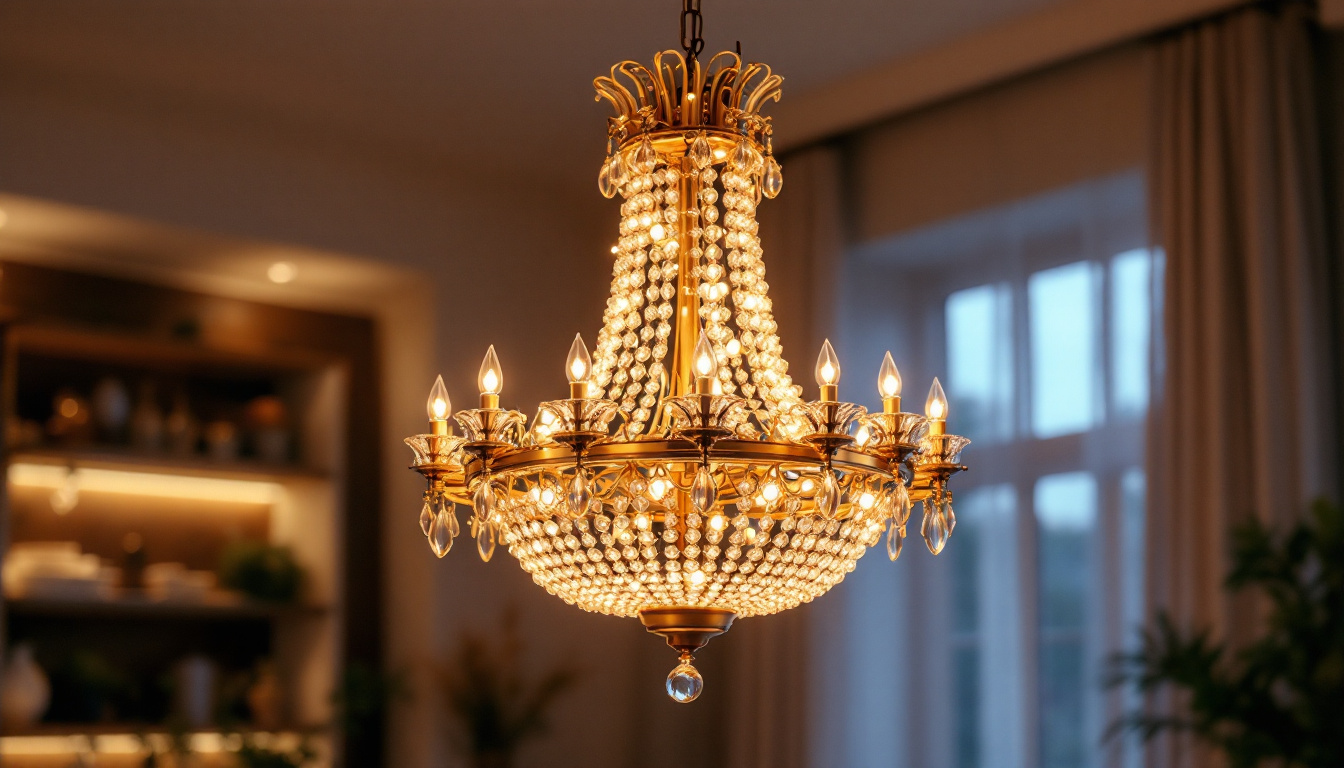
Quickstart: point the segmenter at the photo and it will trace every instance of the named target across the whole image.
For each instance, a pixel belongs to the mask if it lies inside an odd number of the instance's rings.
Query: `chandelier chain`
[[[681,15],[681,45],[687,56],[688,60],[695,60],[704,47],[703,32],[703,20],[700,10],[700,0],[683,0],[683,11]]]

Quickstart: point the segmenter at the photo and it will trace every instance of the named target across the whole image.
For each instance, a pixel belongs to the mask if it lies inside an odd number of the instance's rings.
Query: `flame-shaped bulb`
[[[451,402],[441,375],[436,378],[427,401],[427,411],[430,421],[443,421],[447,420],[451,411]]]
[[[818,357],[815,371],[816,381],[820,386],[837,386],[841,374],[841,370],[838,358],[829,340],[825,340]]]
[[[900,397],[902,389],[902,379],[889,350],[885,356],[879,371],[878,382],[878,390],[881,397],[886,398]]]
[[[502,369],[492,344],[488,349],[478,374],[478,386],[481,394],[498,395],[502,389]]]
[[[713,378],[718,370],[718,365],[711,343],[702,331],[693,353],[693,365],[696,378]]]
[[[948,401],[939,380],[935,376],[926,401],[925,414],[930,421],[945,421],[948,413]]]
[[[580,335],[576,334],[568,354],[566,362],[566,374],[570,382],[575,384],[589,381],[592,368],[591,358],[588,350]]]

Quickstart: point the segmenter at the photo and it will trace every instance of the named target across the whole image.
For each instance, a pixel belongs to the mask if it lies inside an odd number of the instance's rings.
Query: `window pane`
[[[1089,599],[1094,576],[1092,572],[1091,542],[1097,518],[1097,483],[1090,473],[1076,472],[1043,477],[1036,483],[1034,505],[1037,523],[1040,645],[1039,654],[1040,675],[1041,764],[1047,768],[1075,768],[1090,764],[1093,750],[1087,735],[1087,708],[1093,697],[1095,681],[1087,675],[1086,645]]]
[[[953,406],[950,412],[953,430],[981,441],[1007,438],[1012,430],[1011,293],[1006,285],[984,285],[950,294],[945,305],[948,371],[948,394]]]
[[[1098,406],[1096,281],[1094,266],[1088,262],[1080,262],[1031,274],[1028,285],[1032,388],[1032,432],[1039,437],[1050,437],[1088,430],[1097,420]]]
[[[1149,360],[1151,317],[1151,255],[1145,248],[1119,254],[1112,259],[1110,267],[1112,300],[1111,309],[1111,381],[1113,406],[1117,415],[1132,417],[1141,415],[1147,409],[1149,390]]]
[[[1019,766],[1027,764],[1023,751],[1024,716],[1022,634],[1016,503],[1016,492],[1012,485],[993,485],[969,490],[958,499],[957,546],[947,548],[952,555],[953,624],[955,700],[956,766]]]

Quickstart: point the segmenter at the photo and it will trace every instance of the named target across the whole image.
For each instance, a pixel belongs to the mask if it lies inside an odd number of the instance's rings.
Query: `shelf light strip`
[[[269,482],[187,476],[183,475],[84,468],[70,468],[45,464],[13,463],[8,469],[8,481],[12,486],[41,488],[55,490],[66,487],[72,476],[77,489],[82,492],[107,493],[166,498],[229,502],[249,504],[272,504],[278,501],[284,490],[278,484]]]
[[[101,755],[128,754],[144,754],[145,746],[138,735],[128,734],[93,734],[89,735],[11,736],[0,737],[0,755],[12,756],[69,755],[92,751]],[[242,743],[238,735],[215,732],[191,733],[191,752],[204,754],[236,751]],[[252,733],[253,741],[259,745],[274,749],[286,750],[295,748],[303,741],[297,733]],[[146,737],[160,749],[167,748],[167,735],[153,734]]]

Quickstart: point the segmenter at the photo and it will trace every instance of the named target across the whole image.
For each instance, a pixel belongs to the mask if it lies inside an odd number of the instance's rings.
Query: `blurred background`
[[[422,487],[401,437],[424,431],[422,402],[437,373],[459,405],[472,400],[480,357],[493,343],[506,373],[505,405],[523,410],[565,392],[561,369],[572,335],[600,327],[619,212],[593,188],[605,151],[605,104],[593,104],[592,77],[679,44],[675,2],[315,3],[11,0],[0,5],[0,285],[7,490],[0,521],[3,581],[0,759],[6,765],[768,766],[1081,767],[1206,764],[1207,751],[1179,739],[1157,747],[1102,733],[1139,696],[1101,683],[1107,654],[1134,646],[1137,628],[1156,608],[1232,639],[1254,634],[1254,617],[1221,591],[1229,530],[1241,520],[1291,521],[1317,496],[1338,498],[1339,192],[1344,184],[1344,4],[1215,0],[707,1],[706,50],[741,49],[785,77],[784,101],[771,107],[785,190],[761,208],[762,236],[784,351],[801,371],[828,336],[846,365],[846,399],[877,407],[872,381],[887,349],[909,383],[942,377],[952,404],[950,429],[974,439],[958,489],[959,532],[940,558],[912,545],[897,564],[873,555],[826,598],[785,615],[744,621],[701,655],[707,691],[692,707],[671,703],[661,689],[669,651],[632,621],[582,613],[545,594],[505,555],[486,565],[465,544],[436,561],[416,527]],[[489,679],[542,689],[543,730],[525,729],[492,764],[469,749],[482,713],[453,702],[472,663]]]

